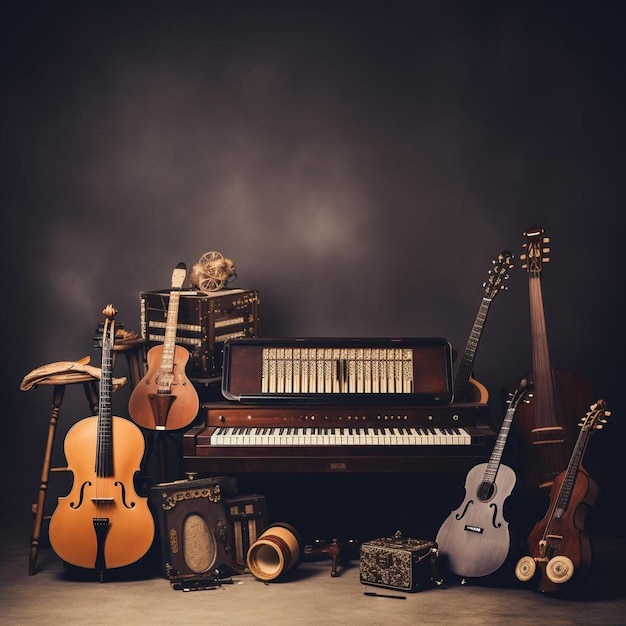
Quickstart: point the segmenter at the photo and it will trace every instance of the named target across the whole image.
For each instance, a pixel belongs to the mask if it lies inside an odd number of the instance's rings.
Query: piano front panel
[[[264,472],[366,472],[467,471],[477,463],[488,460],[497,436],[488,425],[488,405],[463,404],[421,407],[392,406],[381,408],[362,406],[348,408],[340,405],[319,407],[309,405],[295,406],[248,406],[235,403],[210,403],[202,406],[204,424],[188,429],[183,438],[184,465],[188,471],[215,473]]]
[[[235,339],[225,343],[223,383],[223,395],[230,400],[252,402],[268,401],[275,403],[280,401],[329,403],[334,402],[369,402],[377,404],[399,402],[449,403],[452,399],[452,369],[451,346],[446,340],[438,338],[423,338],[405,339],[317,338],[313,339]]]

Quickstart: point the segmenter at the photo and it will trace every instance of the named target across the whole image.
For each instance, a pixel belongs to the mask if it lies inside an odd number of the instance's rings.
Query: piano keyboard
[[[381,446],[398,445],[402,446],[425,445],[471,445],[472,439],[468,431],[462,428],[379,427],[360,428],[340,427],[332,428],[310,427],[217,427],[210,438],[210,444],[216,446],[347,446],[353,445],[362,446]]]
[[[183,453],[186,471],[226,474],[232,473],[293,472],[443,472],[456,471],[465,472],[478,463],[489,459],[496,437],[488,422],[490,409],[486,404],[410,405],[373,406],[369,404],[351,405],[337,404],[315,405],[308,404],[252,405],[233,402],[203,403],[201,422],[185,431],[183,438]]]

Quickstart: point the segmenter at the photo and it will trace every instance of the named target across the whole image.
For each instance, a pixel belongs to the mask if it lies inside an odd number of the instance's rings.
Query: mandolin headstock
[[[527,251],[519,256],[522,263],[522,267],[527,270],[529,274],[537,276],[541,273],[543,263],[549,262],[550,247],[546,244],[551,240],[545,235],[545,231],[539,227],[534,227],[529,229],[524,233],[526,240],[522,247]]]
[[[597,402],[591,405],[590,410],[581,420],[579,424],[582,430],[600,430],[607,423],[607,419],[612,413],[606,408],[606,404],[604,400],[600,399]]]

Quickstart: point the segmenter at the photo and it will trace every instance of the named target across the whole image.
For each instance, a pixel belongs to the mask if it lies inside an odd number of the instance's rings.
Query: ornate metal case
[[[415,592],[431,587],[435,584],[440,584],[437,567],[437,559],[438,553],[437,544],[433,541],[405,538],[398,532],[391,538],[381,538],[362,543],[360,550],[360,580],[362,584],[409,592]]]

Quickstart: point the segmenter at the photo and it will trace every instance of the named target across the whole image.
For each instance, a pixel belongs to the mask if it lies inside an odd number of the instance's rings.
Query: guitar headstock
[[[581,420],[579,424],[582,430],[600,430],[607,423],[607,419],[612,413],[606,408],[606,404],[604,400],[600,399],[595,403],[590,406],[590,410]]]
[[[504,283],[509,277],[507,271],[513,267],[512,261],[513,255],[510,251],[506,250],[499,254],[497,259],[492,260],[493,268],[488,271],[488,278],[483,285],[485,289],[484,297],[492,299],[502,290],[509,288]]]
[[[522,267],[527,270],[529,274],[538,275],[542,272],[542,264],[549,262],[549,257],[550,249],[547,245],[551,239],[545,236],[545,231],[539,227],[534,227],[527,230],[524,234],[526,237],[526,241],[522,247],[526,249],[526,253],[520,255],[520,258],[523,262]]]
[[[518,386],[512,394],[510,400],[508,400],[508,411],[514,412],[522,402],[528,402],[528,398],[533,396],[533,382],[526,378],[522,378]]]
[[[173,271],[171,283],[171,288],[181,290],[187,275],[187,268],[185,262],[180,262]]]

